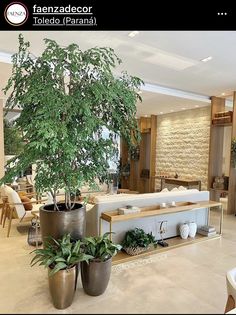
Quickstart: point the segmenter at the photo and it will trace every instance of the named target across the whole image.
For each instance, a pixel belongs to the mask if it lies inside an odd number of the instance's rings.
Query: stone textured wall
[[[207,190],[208,170],[209,147],[210,129],[210,106],[205,107],[182,111],[174,113],[158,116],[157,123],[157,140],[156,163],[156,175],[167,175],[172,178],[177,173],[179,178],[194,179],[201,180],[202,184],[202,190]],[[156,189],[160,189],[160,180],[156,179]]]

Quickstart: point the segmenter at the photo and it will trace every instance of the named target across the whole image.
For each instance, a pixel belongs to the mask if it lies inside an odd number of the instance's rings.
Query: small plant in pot
[[[78,264],[83,261],[87,261],[93,257],[86,254],[81,250],[81,242],[82,241],[78,240],[74,242],[71,239],[70,234],[65,234],[62,238],[57,240],[50,238],[50,242],[46,242],[44,249],[35,249],[32,253],[36,254],[31,261],[31,266],[34,266],[36,264],[42,265],[48,269],[49,288],[52,299],[54,306],[58,309],[64,309],[68,307],[72,304],[77,282],[77,277],[79,270]]]
[[[94,256],[87,262],[81,262],[81,276],[83,288],[85,292],[89,295],[94,296],[102,295],[105,291],[109,282],[111,271],[112,257],[116,255],[119,250],[121,250],[122,246],[118,244],[114,244],[109,238],[110,233],[108,232],[102,236],[94,237],[88,237],[83,239],[83,247],[84,251],[87,255]]]
[[[139,228],[135,228],[126,232],[124,239],[121,244],[126,253],[130,255],[137,255],[150,249],[153,247],[157,247],[158,242],[152,234],[152,232],[150,233],[146,233],[143,229]]]
[[[138,93],[142,82],[139,78],[123,73],[119,76],[114,75],[113,70],[122,62],[111,47],[96,47],[83,51],[74,43],[62,48],[55,40],[45,39],[46,47],[40,56],[33,56],[30,51],[30,44],[20,34],[19,39],[19,50],[12,58],[12,74],[4,90],[8,97],[5,106],[7,110],[18,107],[22,110],[15,126],[23,133],[25,142],[24,151],[14,158],[15,166],[11,168],[10,163],[5,177],[1,179],[0,183],[12,182],[16,175],[23,171],[32,164],[36,165],[35,187],[37,193],[50,192],[53,198],[53,204],[44,206],[40,210],[40,222],[43,241],[49,235],[56,239],[61,238],[65,233],[70,233],[73,239],[82,239],[85,235],[85,206],[76,202],[75,193],[84,185],[89,185],[91,189],[96,188],[95,179],[103,183],[109,178],[109,161],[119,154],[117,136],[122,137],[130,147],[140,140],[140,135],[135,117],[137,100],[141,99]],[[56,193],[60,188],[65,190],[65,202],[58,204],[56,198]],[[102,135],[105,127],[109,136],[105,139]]]

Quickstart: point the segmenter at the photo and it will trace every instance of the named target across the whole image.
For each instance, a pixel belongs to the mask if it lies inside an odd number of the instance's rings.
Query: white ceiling
[[[213,95],[220,96],[223,92],[230,95],[236,88],[236,49],[236,31],[140,31],[138,35],[132,38],[128,37],[129,31],[22,31],[26,40],[29,40],[31,44],[31,52],[38,57],[44,48],[43,38],[49,38],[54,39],[63,46],[67,45],[73,42],[79,44],[82,50],[96,46],[108,46],[114,48],[116,53],[123,61],[122,65],[117,68],[118,71],[125,70],[132,75],[136,75],[148,83],[176,89],[176,94],[178,94],[178,90],[186,91],[208,97],[208,101],[204,102],[173,96],[158,93],[146,92],[142,92],[143,103],[137,105],[138,111],[138,115],[147,115],[180,110],[184,108],[188,109],[193,108],[197,105],[201,106],[205,106],[209,105],[209,97]],[[0,31],[0,52],[12,53],[17,52],[19,31]],[[199,60],[212,55],[212,60],[205,63]]]

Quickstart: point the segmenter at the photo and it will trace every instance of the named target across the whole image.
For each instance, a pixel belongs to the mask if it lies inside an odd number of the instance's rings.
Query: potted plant
[[[85,254],[89,255],[93,257],[88,260],[81,263],[81,276],[83,288],[85,292],[89,295],[96,296],[103,294],[107,287],[110,277],[112,261],[112,257],[116,255],[118,251],[122,249],[121,245],[113,243],[109,238],[109,232],[102,236],[94,237],[88,237],[83,239],[83,246]]]
[[[101,183],[108,179],[109,160],[118,154],[117,136],[121,137],[131,146],[140,140],[136,117],[136,102],[140,97],[138,91],[142,82],[139,78],[124,73],[120,76],[115,76],[112,71],[122,61],[116,55],[112,48],[102,47],[97,47],[82,51],[77,44],[71,44],[66,47],[62,47],[53,40],[45,39],[46,48],[38,58],[30,54],[30,44],[20,34],[19,39],[19,50],[12,58],[12,74],[4,90],[5,94],[11,92],[6,102],[6,108],[21,107],[21,113],[17,121],[17,127],[23,132],[25,142],[24,151],[15,157],[15,166],[7,170],[6,174],[0,183],[10,182],[18,173],[32,164],[36,164],[35,188],[38,194],[49,191],[53,197],[53,204],[42,207],[40,211],[40,221],[43,240],[49,235],[56,239],[69,232],[74,239],[82,238],[85,234],[85,206],[72,200],[71,196],[84,185],[89,185],[93,190],[96,177]],[[60,189],[65,189],[65,202],[58,204],[56,200],[56,192]],[[105,127],[108,131],[109,137],[105,139],[101,136]]]
[[[68,234],[57,240],[50,238],[50,242],[46,242],[45,249],[35,249],[32,253],[36,254],[31,261],[31,266],[38,264],[42,265],[48,269],[49,281],[49,287],[54,306],[59,309],[64,309],[70,306],[72,303],[76,287],[78,270],[78,263],[82,261],[87,261],[92,257],[82,252],[81,247],[81,241],[79,240],[74,243],[71,239],[70,234]]]
[[[153,247],[157,247],[158,242],[152,234],[152,232],[150,233],[145,233],[144,229],[139,228],[135,228],[126,232],[124,239],[121,244],[126,253],[130,255],[137,255],[148,250],[149,249]]]

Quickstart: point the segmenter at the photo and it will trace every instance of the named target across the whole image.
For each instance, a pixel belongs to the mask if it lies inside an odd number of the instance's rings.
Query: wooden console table
[[[171,178],[157,177],[161,179],[161,190],[163,189],[163,185],[166,183],[167,184],[171,184],[179,186],[184,186],[188,188],[191,186],[196,185],[198,186],[199,191],[201,191],[201,181],[199,180],[188,180],[175,178]]]
[[[137,213],[129,214],[118,214],[118,210],[111,211],[107,212],[102,212],[100,217],[99,224],[99,235],[102,235],[102,220],[109,222],[109,231],[112,232],[112,224],[116,222],[120,222],[134,219],[147,217],[159,215],[164,214],[168,214],[187,211],[194,211],[199,209],[208,208],[208,216],[207,225],[209,225],[210,219],[210,212],[211,208],[216,207],[220,210],[219,232],[214,236],[207,237],[198,235],[195,239],[184,240],[179,237],[172,238],[170,246],[163,248],[159,248],[148,251],[136,256],[130,256],[122,252],[115,256],[113,260],[113,264],[115,264],[135,259],[141,256],[145,256],[165,250],[168,250],[174,247],[185,245],[190,243],[199,242],[200,240],[204,240],[219,237],[222,235],[223,215],[223,208],[222,203],[214,201],[199,201],[195,203],[193,202],[176,202],[176,207],[160,208],[160,205],[156,205],[147,207],[142,207],[141,212]],[[110,238],[112,241],[112,234],[110,234]]]

